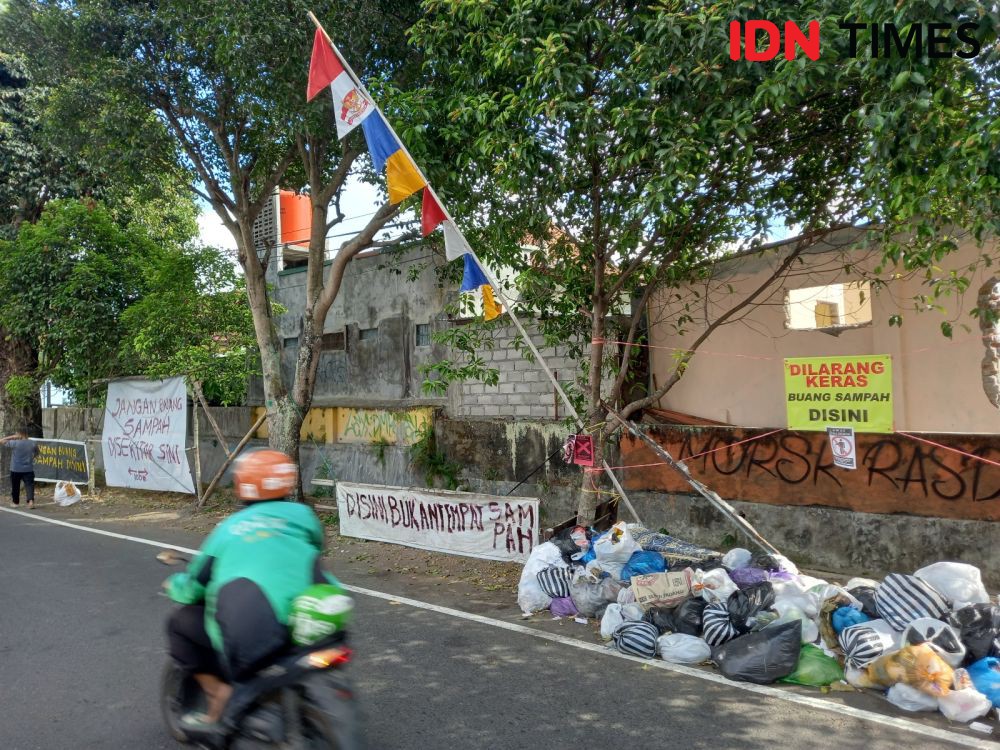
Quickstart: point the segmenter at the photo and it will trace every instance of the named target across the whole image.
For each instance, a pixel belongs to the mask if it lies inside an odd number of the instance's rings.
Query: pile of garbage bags
[[[991,601],[976,567],[959,562],[938,562],[909,574],[893,573],[878,581],[856,577],[843,586],[800,573],[794,564],[783,556],[734,549],[723,555],[623,521],[600,535],[578,526],[535,548],[524,567],[518,589],[518,604],[526,616],[545,609],[557,616],[599,619],[601,637],[622,653],[641,658],[660,658],[678,664],[714,663],[727,678],[761,684],[781,682],[820,687],[841,683],[884,691],[889,702],[906,711],[939,711],[953,721],[972,722],[1000,705],[1000,607]]]

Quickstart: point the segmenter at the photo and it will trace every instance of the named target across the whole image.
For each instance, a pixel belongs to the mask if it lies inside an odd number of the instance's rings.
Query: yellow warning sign
[[[856,432],[877,433],[891,433],[893,429],[893,415],[891,357],[887,355],[851,356],[784,359],[785,386],[788,429],[806,431],[826,431],[827,427],[852,427]]]

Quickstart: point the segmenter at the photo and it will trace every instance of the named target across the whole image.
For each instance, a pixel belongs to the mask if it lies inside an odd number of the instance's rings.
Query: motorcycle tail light
[[[351,659],[352,653],[350,649],[344,648],[332,648],[309,653],[304,660],[307,666],[317,669],[324,669],[346,663]]]

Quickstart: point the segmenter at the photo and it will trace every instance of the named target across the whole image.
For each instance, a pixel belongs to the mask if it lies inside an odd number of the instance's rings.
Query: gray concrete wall
[[[473,417],[510,417],[527,420],[562,419],[566,418],[566,409],[558,397],[554,387],[538,363],[526,360],[514,346],[517,331],[513,324],[507,324],[498,330],[493,338],[494,349],[480,352],[487,366],[498,371],[499,379],[497,386],[489,386],[479,382],[466,382],[453,385],[449,391],[448,414],[454,418]],[[567,346],[547,347],[541,334],[532,333],[531,338],[548,365],[562,384],[572,384],[580,373],[578,363],[569,357]],[[526,326],[530,332],[534,330],[532,326]]]
[[[330,333],[345,332],[345,349],[321,353],[314,402],[317,406],[384,404],[388,402],[442,405],[445,399],[426,396],[420,388],[424,378],[418,367],[446,358],[446,348],[440,345],[417,346],[416,325],[428,324],[434,332],[450,324],[443,313],[448,293],[439,283],[436,269],[444,260],[423,247],[401,253],[368,253],[360,255],[348,265],[340,292],[327,317],[324,331]],[[274,272],[274,299],[288,310],[277,319],[278,333],[282,341],[300,336],[305,300],[306,273],[303,267]],[[298,350],[290,341],[282,356],[286,382],[291,382]],[[259,380],[251,383],[248,403],[258,405],[264,402]],[[378,335],[362,340],[361,331],[376,329]]]

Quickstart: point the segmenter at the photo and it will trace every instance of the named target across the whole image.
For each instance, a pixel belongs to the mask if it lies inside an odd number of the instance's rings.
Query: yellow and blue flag
[[[375,112],[361,122],[375,169],[380,172],[385,168],[390,203],[396,204],[415,193],[426,185],[419,172],[385,122],[380,113]]]
[[[464,272],[460,292],[471,292],[478,288],[482,292],[484,317],[487,321],[498,317],[502,311],[500,306],[495,300],[491,283],[472,255],[467,253],[463,255],[464,263]]]

